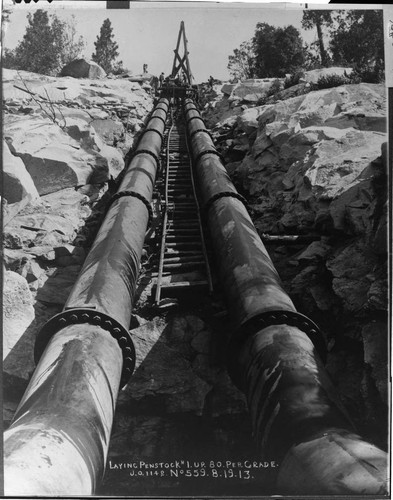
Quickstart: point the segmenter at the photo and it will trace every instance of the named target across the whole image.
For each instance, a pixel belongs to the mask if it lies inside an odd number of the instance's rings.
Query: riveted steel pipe
[[[298,328],[282,324],[263,328],[250,334],[243,340],[237,339],[233,342],[231,361],[240,377],[239,383],[247,397],[256,438],[263,460],[276,460],[279,465],[276,481],[277,493],[295,495],[382,495],[387,493],[388,483],[386,453],[356,434],[340,403],[329,378],[310,338]]]
[[[201,204],[206,210],[206,217],[216,259],[220,281],[233,326],[229,344],[228,368],[233,381],[246,394],[255,436],[262,458],[279,462],[276,484],[278,494],[384,494],[387,490],[387,454],[353,433],[353,427],[334,390],[321,360],[325,353],[323,338],[317,327],[311,320],[297,312],[291,300],[282,287],[279,277],[242,201],[227,174],[208,134],[201,129],[200,120],[195,119],[197,109],[189,99],[185,105],[185,118],[188,125],[189,142],[193,148],[194,168]]]
[[[48,497],[92,494],[103,475],[122,367],[122,352],[117,342],[106,330],[94,325],[85,324],[65,327],[52,337],[35,371],[14,417],[12,425],[4,434],[4,491],[6,496]]]
[[[140,266],[140,259],[146,231],[151,213],[150,204],[158,166],[166,115],[169,108],[169,100],[161,99],[156,110],[152,114],[117,193],[113,196],[106,216],[62,312],[51,319],[38,334],[35,349],[37,367],[9,428],[4,436],[5,495],[37,495],[48,496],[92,494],[103,475],[119,385],[126,383],[134,368],[135,354],[129,330],[133,299]]]

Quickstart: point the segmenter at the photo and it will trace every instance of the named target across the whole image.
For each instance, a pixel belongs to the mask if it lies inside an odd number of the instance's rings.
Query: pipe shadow
[[[252,429],[244,395],[231,383],[225,366],[226,334],[230,327],[229,322],[196,313],[193,309],[151,321],[131,331],[137,354],[136,369],[128,384],[119,394],[104,480],[96,494],[103,495],[156,495],[185,496],[190,494],[205,495],[258,495],[271,493],[273,472],[259,465],[258,454],[252,439]],[[254,461],[258,466],[252,468]]]

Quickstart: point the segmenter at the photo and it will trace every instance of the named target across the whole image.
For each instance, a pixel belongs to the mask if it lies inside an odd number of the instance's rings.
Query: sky
[[[224,81],[230,78],[227,68],[228,56],[244,41],[252,39],[257,22],[265,22],[277,27],[282,27],[291,24],[299,29],[304,40],[309,43],[316,40],[316,30],[305,31],[300,28],[304,4],[223,3],[201,2],[132,2],[129,9],[105,9],[105,2],[79,2],[79,8],[73,8],[78,2],[30,3],[28,7],[20,8],[20,4],[15,4],[3,39],[4,47],[14,49],[24,35],[27,23],[27,13],[37,8],[44,8],[56,14],[60,19],[70,19],[74,13],[78,33],[82,35],[87,43],[84,55],[89,60],[94,50],[94,44],[103,22],[106,18],[110,19],[120,54],[118,59],[123,61],[123,66],[136,74],[142,73],[143,64],[148,64],[148,72],[158,75],[163,71],[167,76],[171,71],[181,21],[184,21],[188,45],[190,65],[196,83],[207,81],[210,75]],[[326,8],[326,4],[315,7]]]

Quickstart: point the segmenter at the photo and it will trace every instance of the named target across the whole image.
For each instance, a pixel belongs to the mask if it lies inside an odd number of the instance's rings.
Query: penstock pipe
[[[185,101],[184,111],[192,153],[199,198],[205,214],[214,252],[218,274],[233,328],[230,336],[228,354],[228,369],[233,381],[246,395],[253,425],[254,434],[262,459],[275,461],[280,466],[274,470],[277,494],[321,495],[326,494],[387,495],[387,454],[355,433],[351,422],[340,402],[323,364],[326,353],[323,337],[317,326],[307,317],[297,312],[293,303],[283,288],[277,272],[248,214],[245,202],[237,192],[227,173],[219,155],[194,103],[189,99]]]
[[[134,369],[135,351],[129,332],[131,313],[145,235],[151,216],[150,204],[159,162],[159,158],[169,101],[162,98],[153,112],[135,151],[118,191],[112,198],[107,214],[62,312],[49,320],[38,334],[35,346],[36,369],[16,412],[10,427],[4,434],[4,487],[6,495],[51,496],[86,495],[93,494],[103,475],[119,386],[126,384]]]

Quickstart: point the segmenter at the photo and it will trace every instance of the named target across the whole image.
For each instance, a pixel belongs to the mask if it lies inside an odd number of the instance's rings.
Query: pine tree
[[[85,47],[85,43],[82,36],[78,37],[75,24],[75,17],[73,14],[70,21],[62,21],[54,14],[52,24],[52,29],[55,36],[55,44],[58,52],[60,69],[72,61],[79,57]]]
[[[341,14],[338,19],[338,28],[331,35],[331,41],[330,45],[334,60],[338,64],[347,65],[353,67],[360,76],[363,81],[374,83],[383,81],[384,77],[384,45],[383,22],[383,14],[382,10],[362,10],[348,10]]]
[[[317,31],[319,54],[320,52],[321,65],[324,67],[328,67],[331,61],[328,53],[325,47],[324,35],[323,30],[324,27],[332,27],[333,21],[332,11],[318,10],[313,11],[309,10],[303,11],[302,27],[307,30],[311,29],[315,27]]]
[[[305,58],[305,51],[302,39],[299,32],[294,26],[290,25],[283,28],[279,27],[277,28],[266,23],[258,23],[256,27],[253,43],[255,54],[255,73],[258,78],[277,77],[284,77],[288,73],[293,73],[304,64]]]
[[[251,41],[244,41],[238,49],[234,49],[233,55],[229,55],[228,60],[228,69],[233,78],[242,80],[254,77],[254,62],[255,56],[252,43]]]
[[[34,14],[28,13],[28,25],[24,36],[22,40],[15,50],[15,59],[18,69],[49,75],[54,73],[57,69],[58,61],[54,44],[55,40],[54,35],[49,20],[48,12],[39,8]]]
[[[75,22],[74,17],[70,22],[66,21],[62,21],[55,15],[49,16],[46,10],[38,9],[34,14],[28,13],[28,25],[24,37],[15,50],[4,49],[4,54],[3,65],[8,68],[25,70],[47,75],[56,75],[65,64],[78,57],[81,53],[85,44],[81,35],[77,40],[76,33]]]
[[[99,36],[97,36],[97,40],[94,44],[96,49],[94,54],[92,54],[92,59],[104,69],[108,73],[113,72],[115,61],[119,54],[118,49],[118,44],[114,40],[113,28],[110,21],[107,17],[104,21],[101,27]]]

